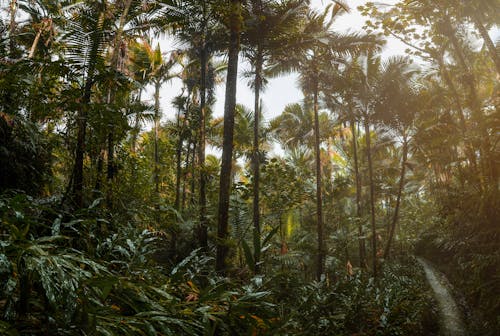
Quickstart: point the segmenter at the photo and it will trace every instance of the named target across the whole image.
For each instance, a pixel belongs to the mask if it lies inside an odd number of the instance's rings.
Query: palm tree
[[[120,51],[122,50],[123,42],[123,37],[125,26],[128,20],[127,19],[132,4],[132,0],[125,0],[121,14],[119,18],[114,37],[113,46],[110,57],[110,68],[114,71],[120,71],[120,63],[124,63],[121,59],[123,56]],[[115,175],[114,146],[115,138],[114,140],[115,132],[113,124],[108,131],[108,153],[107,179],[109,184],[107,196],[108,205],[111,205],[112,189],[112,181]],[[108,87],[107,100],[108,105],[114,103],[115,96],[114,81],[112,81],[110,86]]]
[[[147,52],[150,64],[150,79],[153,83],[154,87],[154,171],[153,175],[155,186],[155,192],[158,203],[160,191],[159,188],[159,170],[160,160],[158,150],[158,143],[160,122],[161,118],[160,101],[160,91],[162,84],[172,79],[175,75],[170,74],[172,68],[176,63],[177,55],[176,51],[172,52],[171,57],[165,60],[159,45],[153,50],[149,44],[144,40],[144,47]]]
[[[354,182],[356,189],[356,219],[358,226],[359,264],[362,268],[366,267],[366,248],[363,230],[362,215],[362,204],[361,206],[362,192],[359,157],[358,154],[358,142],[359,138],[358,133],[359,116],[355,107],[353,89],[359,84],[357,74],[360,71],[359,64],[356,60],[352,60],[339,69],[330,73],[330,79],[325,86],[325,103],[330,110],[336,112],[339,116],[339,122],[349,123],[352,143],[351,142],[352,161],[352,168],[354,172]]]
[[[354,94],[353,101],[356,105],[354,106],[361,111],[363,120],[368,171],[370,210],[370,215],[372,242],[372,256],[373,274],[377,277],[377,235],[375,211],[375,185],[373,171],[372,144],[372,134],[370,127],[376,120],[376,113],[383,113],[381,112],[403,115],[403,111],[399,112],[407,102],[401,100],[400,94],[404,92],[403,88],[408,87],[410,78],[414,73],[414,69],[408,66],[408,61],[403,58],[391,58],[387,62],[382,63],[380,56],[374,56],[371,52],[361,58],[361,67],[352,68],[357,72],[352,74],[356,84],[353,90]],[[404,163],[406,166],[407,148],[403,150]],[[399,196],[399,202],[395,213],[399,211],[399,207],[401,196]],[[404,184],[404,177],[399,181]],[[411,120],[407,115],[405,120]],[[409,110],[415,106],[408,106]],[[406,97],[411,98],[408,93]],[[402,122],[402,116],[399,120]]]
[[[498,13],[500,10],[500,3],[496,0],[481,0],[483,1],[465,2],[461,2],[467,4],[463,10],[463,13],[469,16],[476,28],[479,32],[496,67],[497,72],[500,76],[500,59],[497,48],[490,37],[487,27],[489,26],[498,24]]]
[[[415,66],[411,66],[408,59],[396,57],[390,59],[384,64],[377,89],[377,102],[373,105],[374,119],[382,122],[384,126],[389,128],[394,134],[400,138],[401,146],[401,166],[397,192],[396,201],[390,226],[389,234],[384,252],[383,257],[388,258],[389,254],[399,216],[400,207],[405,183],[409,146],[413,129],[413,122],[422,105],[422,97],[418,95],[418,92],[413,82],[417,70]]]
[[[83,175],[83,166],[85,151],[85,143],[87,123],[88,105],[91,100],[92,88],[94,84],[98,65],[102,62],[103,53],[105,38],[105,23],[106,1],[87,3],[76,14],[77,20],[74,20],[67,34],[69,38],[68,42],[68,59],[82,66],[80,67],[87,70],[81,75],[84,79],[84,84],[82,92],[81,103],[77,115],[77,139],[72,177],[70,184],[72,188],[71,196],[74,203],[77,207],[83,207],[83,188],[84,184]]]
[[[245,26],[246,28],[242,35],[243,56],[249,60],[253,68],[252,72],[253,80],[251,84],[254,90],[254,110],[252,162],[253,168],[253,220],[254,250],[254,272],[259,273],[260,255],[260,232],[259,187],[260,162],[259,145],[259,133],[261,108],[260,103],[260,93],[264,86],[265,81],[264,74],[266,66],[272,61],[273,56],[286,54],[286,49],[297,36],[299,32],[297,29],[304,17],[307,7],[305,1],[289,0],[280,3],[270,0],[251,0],[244,8]]]
[[[306,95],[312,96],[313,107],[316,167],[316,195],[318,251],[317,256],[317,275],[318,281],[324,272],[325,251],[323,230],[322,199],[322,181],[320,153],[319,114],[319,95],[321,91],[322,82],[327,72],[336,67],[339,62],[343,62],[343,57],[354,54],[364,49],[372,47],[376,41],[373,37],[349,33],[341,35],[330,31],[335,18],[348,9],[342,4],[336,2],[335,6],[328,6],[321,15],[311,10],[308,14],[307,21],[303,32],[306,37],[297,49],[296,67],[300,73],[300,79],[303,90]],[[331,20],[327,22],[327,17],[331,14]]]
[[[237,81],[238,63],[240,44],[240,36],[242,29],[242,24],[240,15],[241,11],[241,0],[229,0],[230,9],[229,18],[229,29],[230,35],[229,42],[228,65],[224,112],[224,123],[223,146],[220,181],[218,217],[217,245],[216,262],[216,271],[222,274],[226,274],[227,270],[227,255],[229,251],[228,243],[226,240],[228,235],[229,206],[231,182],[231,170],[233,147],[234,125],[234,117],[236,105],[236,95]]]
[[[199,72],[199,114],[199,136],[198,153],[199,175],[199,206],[200,210],[199,223],[197,233],[200,245],[205,248],[208,246],[208,223],[206,213],[207,209],[205,164],[207,112],[208,67],[213,53],[215,49],[220,32],[218,28],[219,24],[217,20],[217,1],[211,0],[189,0],[180,3],[180,9],[183,13],[183,17],[179,22],[178,28],[175,30],[177,38],[184,42],[188,42],[191,46],[192,51],[198,60]]]
[[[233,150],[235,159],[242,158],[251,159],[253,154],[253,134],[255,117],[254,119],[254,112],[245,106],[237,103],[235,113],[235,123],[234,136],[233,140],[234,144]],[[223,138],[223,118],[218,118],[213,120],[211,127],[212,132],[210,135],[211,144],[219,148],[222,148]],[[269,143],[265,142],[267,130],[265,129],[260,131],[259,145],[264,147],[264,149],[269,149]]]
[[[270,128],[273,138],[286,149],[292,149],[302,145],[312,146],[314,142],[313,135],[313,122],[312,109],[308,106],[303,106],[297,103],[293,103],[286,106],[281,114],[275,118],[270,123]]]
[[[113,37],[113,46],[110,57],[111,71],[117,72],[125,33],[125,26],[129,23],[128,19],[132,16],[137,20],[137,8],[141,4],[128,0],[120,7],[112,7],[105,1],[85,1],[79,6],[75,6],[71,9],[74,15],[71,23],[68,24],[68,29],[63,38],[67,44],[67,59],[84,71],[84,84],[81,102],[82,107],[78,110],[77,123],[78,132],[74,167],[72,177],[72,196],[77,206],[82,206],[83,178],[83,162],[85,151],[85,142],[89,104],[91,100],[92,93],[97,73],[102,74],[106,73],[104,58],[106,47],[104,43]],[[114,147],[113,130],[108,135],[108,180],[114,176]],[[114,103],[114,88],[110,86],[107,93],[107,103]],[[118,24],[113,28],[113,20],[106,20],[110,17],[118,17]],[[98,72],[99,67],[103,68]]]
[[[132,103],[140,104],[142,99],[142,95],[150,79],[151,66],[150,61],[150,54],[151,46],[144,40],[138,40],[129,42],[128,66],[128,70],[130,73],[136,87],[136,93]],[[131,149],[132,153],[135,153],[137,149],[137,138],[140,132],[142,119],[144,119],[144,115],[140,115],[142,111],[137,111],[132,127],[131,136]]]

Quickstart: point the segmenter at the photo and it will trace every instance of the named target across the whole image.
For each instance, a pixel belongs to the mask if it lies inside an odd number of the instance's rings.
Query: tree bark
[[[200,209],[198,231],[198,238],[200,247],[204,248],[208,248],[208,228],[206,214],[207,201],[206,196],[206,183],[205,160],[206,134],[206,84],[207,62],[207,53],[205,41],[203,39],[200,58],[200,68],[201,72],[200,81],[200,130],[198,154],[199,174],[199,205]]]
[[[161,120],[160,111],[160,93],[161,83],[159,79],[155,81],[154,106],[154,163],[153,178],[155,185],[155,203],[158,212],[160,195],[159,180],[159,136],[160,118]]]
[[[227,271],[227,257],[229,250],[228,241],[228,234],[229,206],[231,182],[231,171],[233,147],[234,125],[238,68],[238,59],[240,44],[241,20],[241,0],[230,0],[231,11],[229,23],[230,27],[230,38],[226,89],[224,114],[223,147],[220,180],[219,202],[218,215],[217,249],[216,256],[216,271],[220,274],[225,275]]]
[[[495,46],[488,33],[488,32],[482,23],[477,13],[473,13],[472,15],[472,19],[483,40],[492,59],[496,67],[497,72],[500,76],[500,59],[497,52],[497,48]]]
[[[14,38],[16,27],[16,16],[18,4],[17,6],[17,0],[11,0],[9,6],[10,15],[9,32],[9,55],[11,58],[15,58],[16,42]]]
[[[390,251],[391,245],[397,224],[401,201],[403,191],[405,182],[406,165],[408,152],[408,140],[406,135],[404,135],[402,152],[401,169],[397,196],[396,203],[392,220],[388,239],[386,247],[384,251],[384,259],[388,258]]]
[[[38,28],[40,29],[38,30],[34,40],[30,49],[28,57],[29,59],[33,58],[42,33],[42,28]]]
[[[184,210],[186,207],[187,192],[188,176],[190,158],[192,149],[191,148],[191,139],[188,139],[187,146],[186,156],[185,161],[185,166],[183,176],[182,198],[181,203],[181,210]]]
[[[371,152],[371,142],[369,124],[369,119],[368,115],[365,115],[364,125],[365,131],[366,150],[367,156],[368,167],[369,177],[370,199],[370,207],[372,238],[372,254],[373,272],[373,276],[377,278],[377,233],[376,228],[375,205],[374,185],[373,176],[373,166]]]
[[[317,262],[316,277],[319,282],[324,272],[325,255],[323,225],[322,202],[322,183],[321,168],[320,145],[319,123],[318,100],[318,89],[317,78],[313,94],[314,122],[315,153],[316,193],[317,226]]]
[[[356,188],[356,215],[358,222],[358,235],[359,249],[360,267],[362,268],[366,267],[366,250],[363,229],[361,219],[361,184],[359,170],[358,153],[357,142],[356,123],[353,117],[350,122],[351,126],[352,138],[353,138],[352,142],[354,163],[354,167]],[[351,113],[352,116],[352,110]]]
[[[103,24],[104,18],[104,11],[102,10],[99,14],[99,18],[96,22],[96,25],[91,39],[92,43],[89,58],[90,61],[86,75],[85,84],[80,106],[77,116],[77,141],[75,153],[75,160],[73,168],[73,182],[72,199],[75,206],[79,208],[83,207],[83,187],[84,183],[83,176],[83,166],[85,151],[85,144],[87,121],[87,109],[91,99],[91,94],[97,62],[98,52],[101,40],[98,34]]]
[[[466,136],[467,128],[466,123],[465,116],[458,92],[454,84],[443,60],[442,55],[436,57],[440,70],[442,76],[448,88],[451,92],[453,101],[458,114],[459,119],[460,123],[460,127],[465,145],[465,152],[474,172],[474,175],[478,175],[477,168],[477,161],[474,152],[473,145],[467,141]]]
[[[116,169],[114,148],[115,144],[114,125],[111,125],[108,135],[108,147],[107,180],[108,188],[106,194],[106,200],[109,208],[111,208],[113,203],[113,180],[116,173]],[[111,56],[111,69],[118,71],[119,69],[119,51],[120,49],[127,16],[131,6],[132,0],[126,0],[123,11],[120,17],[118,28],[115,35],[113,48]],[[115,99],[115,90],[113,82],[109,87],[107,104],[113,104]]]
[[[261,247],[260,244],[260,240],[261,236],[259,202],[260,165],[259,142],[260,104],[259,106],[262,80],[262,75],[263,57],[260,44],[257,48],[257,57],[255,63],[254,98],[254,118],[253,141],[253,151],[252,155],[253,161],[253,173],[254,177],[253,182],[253,222],[254,228],[253,232],[254,252],[254,270],[255,274],[259,274],[260,254]]]
[[[482,171],[479,175],[482,186],[482,189],[488,189],[490,185],[497,185],[496,166],[497,166],[492,157],[491,149],[490,136],[486,128],[484,115],[481,109],[481,104],[478,97],[476,87],[476,79],[468,64],[467,64],[465,56],[457,38],[455,29],[452,25],[448,17],[445,16],[443,21],[445,28],[445,33],[452,45],[460,65],[465,73],[464,83],[469,87],[470,106],[474,120],[477,124],[479,133],[481,137],[480,152],[480,160],[479,165]]]
[[[183,135],[184,127],[181,127],[180,119],[181,115],[181,108],[179,108],[177,115],[177,123],[176,127],[178,134],[177,144],[176,151],[176,182],[175,197],[174,206],[177,211],[181,211],[180,204],[180,199],[181,191],[180,187],[181,183],[182,165],[181,163],[182,159]]]
[[[136,113],[133,130],[132,131],[131,148],[131,152],[136,155],[137,147],[137,139],[140,132],[140,114]],[[142,88],[140,88],[137,97],[135,100],[136,102],[140,103],[141,101],[142,92]]]

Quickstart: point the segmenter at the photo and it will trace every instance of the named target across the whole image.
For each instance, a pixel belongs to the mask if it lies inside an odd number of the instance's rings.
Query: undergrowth
[[[212,256],[195,249],[174,266],[158,261],[157,255],[167,243],[164,234],[120,216],[114,216],[101,209],[98,200],[89,207],[76,213],[59,210],[59,199],[36,199],[21,193],[0,196],[0,314],[0,334],[7,335],[278,335],[431,335],[435,328],[432,317],[435,308],[422,274],[412,257],[384,264],[381,277],[376,281],[363,272],[357,271],[350,275],[343,270],[330,270],[335,279],[308,283],[298,271],[277,269],[267,275],[250,278],[223,278],[214,273]]]
[[[500,291],[500,251],[498,247],[500,243],[500,231],[495,227],[484,225],[479,231],[477,219],[471,220],[464,216],[461,220],[442,224],[435,227],[424,236],[417,246],[417,252],[432,261],[441,270],[445,273],[458,292],[459,297],[463,297],[465,301],[463,305],[466,315],[469,332],[474,335],[494,336],[500,328],[500,301],[497,296]]]

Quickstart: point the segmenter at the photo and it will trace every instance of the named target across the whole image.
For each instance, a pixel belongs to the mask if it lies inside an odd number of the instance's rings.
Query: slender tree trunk
[[[254,97],[254,118],[253,141],[253,151],[252,155],[253,161],[253,173],[254,177],[253,182],[253,231],[254,253],[254,271],[257,275],[259,273],[261,244],[260,243],[261,236],[260,219],[259,193],[260,189],[259,182],[260,184],[260,166],[259,143],[259,138],[260,108],[259,104],[260,100],[260,93],[262,81],[262,72],[263,58],[260,44],[257,48],[257,56],[255,64]]]
[[[470,106],[474,120],[477,124],[479,133],[481,137],[480,152],[480,160],[479,165],[481,168],[481,174],[479,174],[482,185],[482,189],[488,189],[492,184],[497,185],[496,168],[496,164],[492,156],[491,147],[490,136],[486,128],[484,115],[481,109],[481,104],[477,96],[476,83],[476,79],[468,64],[467,64],[465,55],[456,36],[456,31],[452,25],[448,17],[445,17],[443,21],[445,26],[445,33],[452,45],[460,65],[465,73],[464,83],[469,87]]]
[[[16,42],[14,38],[16,28],[16,24],[17,4],[17,0],[11,0],[10,3],[9,10],[10,14],[9,33],[9,57],[14,58],[15,56]]]
[[[134,155],[135,154],[137,150],[137,139],[140,132],[140,114],[136,113],[133,130],[131,142],[131,151]],[[141,102],[142,90],[142,88],[139,90],[137,98],[135,100],[139,103]]]
[[[85,101],[90,100],[90,87],[91,85],[89,81],[88,87],[89,95],[88,93],[89,98],[85,98],[88,94],[84,94],[84,99],[82,99],[82,105],[78,113],[77,120],[77,142],[75,154],[75,163],[73,169],[73,187],[72,196],[74,204],[79,208],[83,208],[83,165],[85,149],[86,128],[87,122],[87,114]]]
[[[159,131],[161,115],[160,114],[160,93],[161,83],[159,79],[155,80],[155,85],[154,102],[155,100],[154,109],[154,166],[153,177],[155,185],[155,203],[158,212],[159,209],[160,194],[159,181],[159,167],[160,163],[159,156]]]
[[[193,138],[193,145],[191,163],[190,168],[191,170],[190,175],[191,179],[190,181],[191,185],[190,194],[190,203],[192,206],[196,205],[195,199],[196,197],[196,180],[197,182],[196,173],[197,157],[198,143],[195,138],[194,140]],[[195,234],[195,238],[196,236],[196,232]]]
[[[229,23],[230,27],[230,39],[226,89],[224,115],[223,147],[220,180],[219,202],[218,215],[217,249],[216,258],[216,271],[222,274],[226,274],[227,270],[227,256],[229,251],[228,238],[229,205],[231,185],[231,171],[233,147],[235,109],[236,105],[236,98],[238,62],[238,57],[240,45],[241,19],[241,0],[230,0],[231,11]]]
[[[104,149],[100,149],[99,152],[97,164],[96,181],[95,186],[94,188],[96,192],[100,192],[101,188],[102,178],[101,176],[103,172],[104,160]]]
[[[208,246],[208,227],[206,215],[207,200],[206,197],[206,178],[205,163],[206,129],[206,78],[208,57],[205,42],[203,40],[202,45],[200,60],[201,75],[200,78],[200,132],[199,140],[200,140],[198,151],[199,177],[199,208],[200,206],[198,233],[198,238],[200,247],[207,248]]]
[[[110,131],[108,132],[107,141],[108,146],[107,150],[108,156],[106,181],[107,179],[106,201],[109,208],[113,208],[113,181],[115,174],[115,162],[114,155],[115,157],[114,148],[114,125],[110,125]]]
[[[500,59],[498,55],[497,49],[494,44],[488,33],[487,29],[483,25],[478,13],[473,13],[471,16],[473,20],[474,24],[479,32],[495,65],[496,66],[497,74],[499,74],[500,76]]]
[[[108,186],[106,198],[108,206],[111,208],[113,203],[113,180],[116,174],[116,169],[114,148],[115,144],[115,134],[114,125],[111,125],[108,135],[108,153],[107,157],[108,161],[107,166],[107,180]],[[123,33],[124,31],[127,16],[131,6],[132,0],[126,0],[123,11],[121,15],[117,30],[115,34],[114,43],[111,58],[111,68],[118,71],[119,69],[119,63],[120,55],[119,51],[121,47]],[[108,89],[108,95],[107,104],[113,104],[115,99],[115,88],[113,82]]]
[[[445,64],[441,55],[436,58],[441,71],[440,71],[443,78],[451,93],[454,105],[458,115],[460,123],[461,132],[465,142],[464,144],[465,152],[474,172],[474,175],[478,175],[477,166],[477,161],[474,152],[473,145],[466,140],[467,127],[466,124],[465,116],[458,92],[452,80],[448,70]]]
[[[316,81],[313,93],[314,123],[315,153],[316,193],[317,226],[317,264],[316,275],[318,282],[324,273],[325,252],[324,241],[323,225],[322,202],[323,204],[322,195],[322,186],[321,163],[319,124],[318,97],[318,91],[317,78]]]
[[[187,176],[189,165],[189,161],[191,150],[191,140],[189,137],[185,139],[181,139],[187,141],[186,152],[185,160],[184,171],[181,175],[182,181],[182,188],[180,206],[180,211],[183,211],[185,209],[186,201]],[[192,92],[189,89],[188,92],[186,102],[184,119],[182,125],[182,132],[187,129],[188,125],[188,121],[190,117],[190,101]],[[181,153],[183,144],[184,143],[179,143]]]
[[[457,59],[459,63],[465,74],[464,83],[469,87],[469,93],[471,101],[471,107],[475,112],[479,107],[479,102],[475,86],[476,81],[474,76],[471,72],[469,67],[466,61],[464,53],[455,33],[455,29],[450,22],[448,16],[443,19],[444,28],[443,32],[449,40],[454,50]]]
[[[115,123],[110,123],[108,126],[109,130],[106,141],[107,145],[107,161],[106,180],[107,184],[106,195],[106,201],[108,208],[112,209],[113,205],[113,181],[115,174],[115,162],[114,143],[115,139],[114,132]],[[108,89],[106,103],[109,107],[112,103],[113,105],[115,93],[114,89],[111,85]]]
[[[181,210],[184,210],[186,207],[187,189],[188,177],[187,177],[189,169],[189,163],[191,152],[191,143],[189,139],[188,139],[186,156],[185,161],[185,167],[183,175],[183,182],[182,195],[181,206]]]
[[[350,123],[351,124],[352,140],[353,153],[354,163],[355,181],[356,185],[356,215],[358,223],[358,235],[359,249],[360,267],[363,268],[366,266],[366,252],[363,228],[361,220],[361,184],[359,170],[357,140],[356,123],[353,117]],[[352,116],[352,110],[351,113]]]
[[[96,22],[96,26],[91,39],[92,39],[91,50],[89,56],[89,60],[90,60],[86,76],[84,89],[80,106],[77,116],[77,141],[75,153],[75,160],[73,170],[73,182],[72,199],[74,204],[79,208],[83,207],[83,187],[84,183],[83,176],[83,166],[85,151],[85,144],[87,121],[87,109],[91,99],[91,94],[94,78],[99,47],[100,46],[101,38],[98,33],[103,24],[104,16],[104,11],[100,11],[99,18]]]
[[[28,58],[32,59],[33,58],[42,33],[42,28],[40,28],[37,33],[30,49],[29,53]]]
[[[182,167],[181,163],[182,159],[183,135],[184,126],[181,128],[180,120],[181,116],[181,107],[179,106],[177,114],[177,123],[176,127],[178,134],[176,153],[176,163],[175,192],[175,197],[174,206],[175,210],[179,213],[181,212],[181,181]],[[172,229],[171,233],[172,237],[171,242],[171,250],[176,254],[177,246],[177,226]],[[178,220],[176,215],[175,223],[178,224]]]
[[[180,204],[181,194],[181,183],[182,165],[181,160],[182,162],[182,149],[184,140],[183,135],[184,127],[180,125],[181,109],[179,108],[177,115],[177,127],[178,135],[176,153],[176,190],[175,197],[174,206],[177,211],[181,210]]]
[[[365,115],[364,125],[365,129],[365,135],[367,158],[369,176],[370,198],[371,223],[372,235],[372,254],[373,272],[373,276],[377,278],[377,233],[376,229],[375,206],[374,184],[373,175],[373,166],[371,154],[371,142],[369,124],[369,116]]]
[[[405,182],[406,164],[407,160],[408,148],[408,140],[406,134],[403,137],[402,159],[401,162],[401,170],[397,196],[396,203],[391,224],[388,238],[386,247],[384,251],[384,259],[388,258],[389,256],[391,245],[397,224],[401,201],[403,191]]]

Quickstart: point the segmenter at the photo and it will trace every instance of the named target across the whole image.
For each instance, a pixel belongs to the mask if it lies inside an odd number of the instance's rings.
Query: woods
[[[462,316],[470,335],[494,335],[499,328],[500,293],[499,115],[498,0],[464,1],[393,0],[388,4],[365,2],[355,9],[340,1],[259,0],[107,0],[91,1],[11,0],[0,3],[0,335],[439,335],[438,307],[421,265],[424,257],[448,277],[460,299]],[[282,112],[265,109],[274,97],[266,90],[271,80],[281,76],[293,77],[304,98],[292,97]],[[362,31],[337,29],[338,19],[358,10],[366,20]],[[387,41],[399,41],[407,48],[401,55],[385,56]],[[253,107],[241,105],[241,79],[251,87]],[[169,89],[175,98],[166,104],[161,98]],[[216,108],[217,101],[223,102],[223,111]]]

